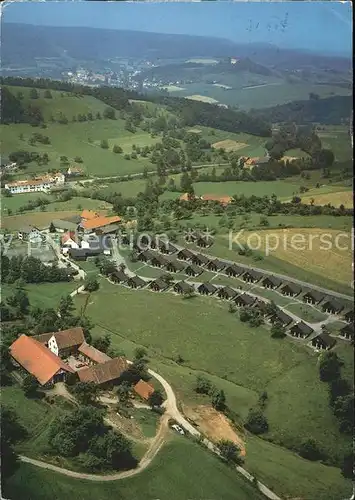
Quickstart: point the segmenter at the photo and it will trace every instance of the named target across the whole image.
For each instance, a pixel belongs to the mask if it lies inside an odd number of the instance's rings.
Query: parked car
[[[173,424],[172,426],[172,430],[173,429],[177,432],[182,435],[185,435],[185,433],[182,427],[176,424]]]

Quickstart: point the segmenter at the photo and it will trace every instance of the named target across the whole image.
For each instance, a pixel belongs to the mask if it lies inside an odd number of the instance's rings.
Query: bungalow
[[[87,368],[82,369],[77,372],[81,382],[92,382],[97,385],[104,386],[110,385],[119,382],[124,372],[126,372],[129,366],[126,359],[122,357],[117,357],[105,362],[93,365]]]
[[[226,263],[220,260],[216,259],[215,260],[211,260],[206,266],[209,270],[215,272],[219,272],[223,270],[226,266]]]
[[[157,246],[160,252],[166,254],[173,254],[177,252],[177,248],[169,242],[166,242],[159,240],[157,244]]]
[[[86,261],[88,255],[87,254],[87,249],[83,249],[81,248],[77,249],[73,248],[71,248],[68,250],[68,254],[71,259],[77,261]]]
[[[302,299],[305,303],[314,304],[319,304],[324,298],[325,297],[324,294],[315,290],[309,290],[303,295]]]
[[[330,336],[331,335],[324,333],[322,333],[317,336],[313,338],[311,342],[313,347],[317,349],[328,350],[332,348],[335,344],[336,340]]]
[[[242,276],[242,278],[244,281],[254,283],[259,281],[263,276],[263,274],[255,270],[251,269],[249,270],[247,270]]]
[[[331,300],[328,300],[322,304],[322,310],[325,312],[332,314],[337,314],[341,312],[343,310],[344,306],[339,302],[333,299],[329,299]]]
[[[183,263],[176,261],[171,261],[166,264],[166,269],[170,272],[176,273],[184,270],[185,266]]]
[[[149,287],[151,290],[160,292],[165,290],[169,288],[170,286],[168,282],[161,278],[157,278],[156,280],[152,281],[149,285]]]
[[[133,389],[136,394],[143,399],[147,401],[151,395],[154,391],[154,388],[144,380],[140,379],[134,386]]]
[[[305,338],[309,336],[315,330],[308,325],[302,321],[301,321],[293,325],[290,329],[290,334],[295,337],[301,338]]]
[[[225,268],[224,272],[227,276],[232,277],[238,276],[244,273],[245,271],[245,269],[237,265],[233,264],[230,265],[229,265]]]
[[[217,287],[212,284],[207,282],[208,283],[202,283],[197,289],[200,294],[205,295],[212,295],[217,291]]]
[[[191,261],[195,254],[194,253],[187,249],[183,249],[179,251],[177,255],[177,259],[187,261]]]
[[[203,269],[199,267],[192,264],[188,266],[187,266],[183,273],[187,274],[189,276],[197,276],[203,273]]]
[[[60,381],[65,381],[68,374],[75,374],[74,370],[43,344],[34,338],[22,334],[10,347],[10,354],[15,364],[22,367],[28,373],[35,377],[40,385],[44,387],[49,387]]]
[[[270,319],[271,323],[280,323],[284,326],[287,326],[292,323],[293,319],[288,315],[281,310],[279,308],[275,313]]]
[[[120,270],[115,270],[111,275],[112,282],[113,281],[117,283],[124,283],[130,278],[124,272]]]
[[[142,279],[138,276],[136,276],[129,278],[127,281],[127,285],[132,288],[136,289],[137,288],[141,288],[147,284],[147,282]]]
[[[282,280],[274,276],[270,275],[270,276],[263,277],[265,278],[261,281],[262,286],[265,288],[271,289],[275,289],[277,288],[281,285],[282,281]]]
[[[193,292],[194,290],[194,288],[190,285],[187,283],[183,281],[180,282],[175,284],[173,288],[173,289],[176,293],[183,294],[188,294]]]
[[[190,228],[187,232],[186,230],[185,238],[185,242],[186,241],[190,243],[195,242],[201,235],[200,233],[196,231],[192,231]]]
[[[148,262],[155,257],[156,254],[150,250],[148,249],[138,254],[137,259],[140,261],[144,262]]]
[[[234,299],[235,304],[239,307],[252,306],[254,303],[256,299],[252,296],[248,294],[244,293],[240,295],[239,295],[236,297]]]
[[[354,323],[354,310],[352,309],[348,309],[350,310],[346,310],[343,315],[344,320],[348,322],[349,323]]]
[[[344,326],[344,327],[340,329],[340,336],[346,339],[350,340],[354,340],[354,325],[355,324],[351,323]]]
[[[213,243],[213,237],[208,235],[204,236],[200,235],[196,240],[196,244],[197,246],[202,248],[206,248],[212,245]]]
[[[226,300],[230,300],[234,298],[237,294],[237,292],[232,288],[228,286],[226,286],[221,288],[220,288],[217,293],[218,297]]]
[[[268,304],[265,300],[256,299],[252,306],[255,310],[256,308],[262,316],[267,316],[269,311],[268,308]]]
[[[151,260],[150,264],[155,267],[165,267],[168,263],[169,262],[164,256],[157,254],[151,259]]]
[[[85,342],[84,341],[80,347],[79,345],[78,352],[78,359],[92,365],[104,363],[111,360],[112,358],[90,345]]]
[[[72,354],[76,354],[80,346],[85,342],[85,338],[83,330],[81,327],[76,327],[64,330],[56,332],[46,333],[38,335],[34,337],[37,341],[44,345],[52,352],[56,355],[64,358]]]
[[[199,266],[203,266],[209,263],[210,262],[210,258],[202,254],[195,254],[192,259],[192,263]]]
[[[302,290],[301,287],[293,283],[287,283],[283,285],[280,290],[282,294],[286,296],[295,297],[300,294]]]

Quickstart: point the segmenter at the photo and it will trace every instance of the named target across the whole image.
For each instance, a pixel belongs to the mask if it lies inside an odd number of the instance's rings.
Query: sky
[[[89,2],[85,1],[59,2],[15,2],[7,4],[2,13],[2,21],[54,26],[79,26],[146,31],[164,33],[199,35],[226,38],[239,43],[260,42],[272,43],[281,47],[306,49],[321,53],[334,53],[350,55],[352,48],[352,14],[350,2],[321,1],[299,2],[264,2],[181,2]]]

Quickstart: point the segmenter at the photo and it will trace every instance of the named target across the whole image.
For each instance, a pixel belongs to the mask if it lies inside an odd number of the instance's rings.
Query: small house
[[[187,266],[183,273],[187,274],[189,276],[197,276],[203,273],[203,269],[195,265],[191,264],[192,265]]]
[[[45,238],[37,228],[32,226],[23,226],[17,233],[18,239],[23,241],[27,241],[34,244],[42,242]]]
[[[151,259],[150,264],[155,267],[165,267],[168,263],[169,261],[164,256],[157,254]]]
[[[77,249],[73,248],[70,248],[68,251],[68,255],[72,260],[79,261],[86,261],[88,255],[87,254],[87,249],[83,249],[81,248]]]
[[[195,254],[189,250],[187,249],[183,249],[178,252],[177,257],[179,260],[190,261],[191,261]]]
[[[199,266],[204,266],[210,262],[210,258],[202,254],[195,254],[192,259],[192,263]]]
[[[245,272],[245,268],[243,268],[235,264],[230,264],[232,265],[228,265],[225,269],[224,272],[227,276],[232,277],[238,276]]]
[[[305,323],[306,322],[301,321],[293,325],[290,329],[290,334],[295,337],[302,338],[306,338],[315,330]]]
[[[186,265],[178,261],[171,261],[166,264],[166,268],[169,272],[176,273],[184,270],[185,266]]]
[[[263,300],[258,299],[252,304],[253,309],[257,309],[262,316],[266,316],[267,315],[269,311],[268,308],[268,304],[267,302]]]
[[[129,278],[127,281],[127,285],[130,287],[135,289],[144,287],[147,283],[147,282],[138,276],[136,276]]]
[[[354,340],[354,323],[351,323],[346,325],[340,329],[340,336],[346,339],[350,340]]]
[[[237,306],[240,307],[252,306],[254,303],[256,299],[252,296],[248,294],[244,293],[243,293],[234,298],[234,301]]]
[[[352,309],[348,309],[350,310],[346,310],[343,315],[344,320],[349,323],[354,323],[354,310]]]
[[[144,262],[148,262],[155,257],[156,254],[150,250],[148,249],[141,252],[137,255],[137,260]]]
[[[177,248],[169,242],[165,242],[160,240],[161,241],[158,241],[157,247],[161,253],[168,254],[173,254],[177,252]]]
[[[316,348],[317,349],[328,350],[332,348],[335,344],[336,340],[328,334],[324,333],[322,333],[312,339],[311,342],[312,346]]]
[[[170,287],[170,284],[163,279],[161,278],[157,278],[157,279],[152,281],[149,285],[149,287],[151,290],[159,292],[164,291]]]
[[[223,270],[226,266],[226,263],[220,260],[217,259],[209,261],[206,266],[208,270],[215,272],[219,272]]]
[[[176,293],[183,294],[188,294],[193,293],[194,289],[192,286],[187,283],[183,281],[180,282],[175,284],[173,288],[173,289]]]
[[[283,285],[280,290],[282,294],[286,296],[295,297],[300,294],[302,290],[301,287],[293,283],[287,283]]]
[[[237,294],[237,292],[232,288],[228,286],[226,286],[221,288],[220,288],[217,293],[218,297],[225,300],[230,300],[234,298]]]
[[[197,288],[198,292],[202,295],[212,295],[217,291],[217,287],[212,284],[207,282],[208,283],[203,283]]]
[[[279,309],[274,313],[276,314],[272,315],[270,319],[271,323],[280,323],[284,326],[287,326],[291,324],[293,320],[292,317],[291,317],[281,310]]]
[[[111,275],[112,282],[113,281],[117,283],[124,283],[130,278],[124,272],[120,270],[115,270]]]
[[[140,379],[134,386],[133,389],[136,394],[140,397],[146,401],[148,400],[151,395],[154,391],[154,388],[144,380]]]
[[[265,276],[261,283],[264,288],[271,289],[275,289],[279,287],[281,285],[282,281],[282,280],[274,276],[270,275],[269,276]]]
[[[69,231],[64,233],[61,237],[61,242],[62,250],[63,254],[69,253],[68,252],[70,248],[77,249],[79,248],[79,240],[77,235],[75,231]]]
[[[331,300],[328,300],[322,304],[322,310],[327,313],[332,314],[338,314],[343,310],[344,306],[339,302],[334,299],[329,299]]]
[[[247,282],[254,283],[258,282],[263,276],[263,274],[255,270],[251,269],[249,269],[242,275],[242,279]]]
[[[309,290],[304,294],[302,298],[303,302],[310,304],[319,304],[324,298],[325,297],[324,294],[315,290]]]
[[[197,246],[202,248],[206,248],[212,245],[213,244],[213,240],[212,236],[207,236],[209,235],[204,236],[200,235],[196,240],[196,244]]]

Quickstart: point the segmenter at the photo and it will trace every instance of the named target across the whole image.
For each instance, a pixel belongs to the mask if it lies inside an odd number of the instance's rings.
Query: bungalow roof
[[[315,343],[316,340],[319,339],[323,345],[324,345],[330,348],[331,347],[336,343],[336,340],[326,333],[321,333],[313,339],[312,338],[312,343]]]
[[[295,331],[299,331],[306,335],[310,335],[314,330],[308,325],[302,321],[301,321],[297,323],[292,327],[290,328],[291,332]]]
[[[206,282],[199,285],[198,289],[202,288],[203,287],[208,290],[209,293],[214,293],[217,289],[217,287],[211,283],[210,282]]]

